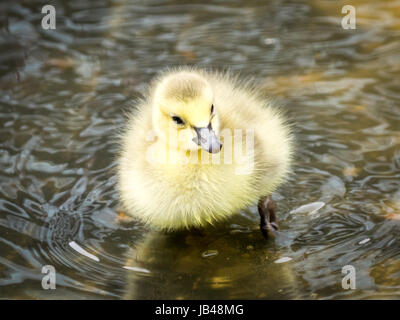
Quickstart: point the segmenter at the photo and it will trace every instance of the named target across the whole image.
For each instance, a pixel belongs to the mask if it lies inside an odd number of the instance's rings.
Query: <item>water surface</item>
[[[206,5],[199,1],[72,1],[54,1],[57,12],[56,30],[42,30],[41,23],[43,1],[5,1],[0,6],[0,298],[47,299],[93,298],[98,299],[145,298],[195,299],[200,298],[323,299],[370,298],[400,298],[400,1],[351,1],[357,10],[357,30],[344,30],[341,26],[342,1],[211,1]],[[115,170],[116,143],[113,136],[124,124],[124,110],[129,110],[134,99],[141,96],[149,80],[163,68],[183,64],[230,69],[256,79],[265,93],[286,109],[295,126],[297,145],[295,173],[273,196],[278,205],[281,232],[274,240],[264,241],[258,229],[258,215],[254,207],[239,213],[232,219],[200,233],[181,232],[169,235],[148,230],[135,221],[128,221],[119,209]],[[42,290],[43,265],[53,265],[57,273],[56,290]],[[356,267],[356,290],[344,290],[341,285],[345,264]],[[320,210],[302,206],[315,202],[326,203]],[[83,254],[70,246],[71,240],[91,255]]]

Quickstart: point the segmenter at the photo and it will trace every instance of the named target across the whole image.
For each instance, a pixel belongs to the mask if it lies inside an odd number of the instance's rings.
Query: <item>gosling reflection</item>
[[[153,231],[149,232],[144,241],[135,248],[130,249],[131,259],[127,261],[127,283],[124,299],[237,299],[241,298],[266,299],[298,298],[299,281],[289,263],[283,264],[275,264],[276,254],[271,254],[275,245],[272,239],[266,244],[257,230],[233,230],[229,231],[210,228],[202,231],[195,230],[178,232],[171,234]]]

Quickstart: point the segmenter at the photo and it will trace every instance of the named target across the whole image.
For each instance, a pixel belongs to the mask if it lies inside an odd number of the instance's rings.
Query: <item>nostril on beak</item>
[[[208,152],[213,153],[218,153],[222,148],[222,143],[219,142],[218,144],[218,148],[217,146],[210,145],[208,149]]]

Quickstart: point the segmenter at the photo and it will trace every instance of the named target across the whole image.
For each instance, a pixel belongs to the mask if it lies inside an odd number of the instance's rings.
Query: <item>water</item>
[[[41,25],[41,8],[47,1],[2,1],[0,13],[0,298],[92,298],[109,299],[132,298],[276,298],[305,299],[400,298],[400,38],[400,1],[351,1],[357,10],[357,30],[341,29],[342,1],[245,1],[215,1],[205,5],[198,1],[73,1],[55,1],[57,13],[56,30],[42,30]],[[123,113],[135,98],[140,97],[146,84],[161,68],[182,64],[194,64],[207,67],[226,67],[257,80],[276,103],[284,106],[295,125],[297,144],[295,174],[273,196],[278,206],[281,231],[274,240],[264,241],[258,229],[258,216],[254,207],[239,213],[232,219],[200,233],[182,232],[166,235],[146,229],[135,221],[128,220],[120,210],[116,191],[115,160],[116,144],[113,135],[124,123]],[[43,265],[53,265],[57,273],[56,290],[42,290]],[[356,290],[344,290],[341,285],[345,264],[356,267]]]

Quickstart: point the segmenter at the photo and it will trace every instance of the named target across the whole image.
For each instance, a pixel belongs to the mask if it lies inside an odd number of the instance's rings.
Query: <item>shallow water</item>
[[[56,1],[57,19],[56,30],[41,30],[41,7],[47,2],[11,1],[0,3],[0,298],[107,298],[276,298],[305,299],[400,298],[400,1],[351,1],[357,10],[357,30],[341,29],[342,1],[245,1],[214,1],[205,6],[199,1]],[[194,64],[209,67],[228,67],[244,76],[253,76],[277,104],[284,106],[295,125],[297,144],[295,174],[273,196],[278,205],[281,231],[274,240],[264,241],[258,229],[258,215],[254,208],[239,213],[231,220],[197,234],[185,232],[167,235],[147,230],[135,221],[127,221],[119,209],[116,190],[115,159],[116,144],[113,135],[124,123],[123,111],[129,109],[132,100],[142,94],[146,84],[161,68],[182,64]],[[42,290],[43,265],[53,265],[57,273],[56,290]],[[347,264],[356,268],[356,290],[342,289],[342,268]],[[317,211],[314,202],[324,202],[324,206]],[[78,252],[72,241],[85,251]]]

